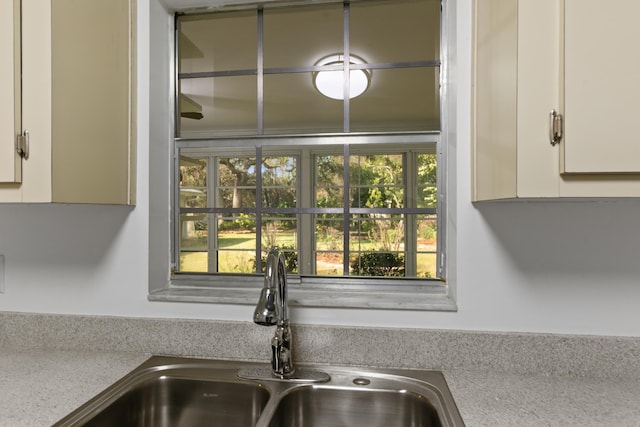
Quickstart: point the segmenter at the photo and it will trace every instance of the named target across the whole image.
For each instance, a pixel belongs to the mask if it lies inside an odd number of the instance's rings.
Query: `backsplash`
[[[468,331],[294,325],[294,357],[298,362],[374,367],[447,370],[487,370],[519,374],[560,375],[602,377],[640,377],[640,338],[608,337],[518,333],[474,332]],[[18,350],[40,349],[109,352],[130,352],[269,362],[270,358],[270,340],[273,333],[272,328],[259,327],[250,322],[239,322],[199,320],[41,314],[0,312],[0,347]]]

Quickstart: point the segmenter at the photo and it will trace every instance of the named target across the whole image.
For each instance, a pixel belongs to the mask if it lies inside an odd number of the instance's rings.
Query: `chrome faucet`
[[[281,379],[290,379],[295,371],[292,358],[292,335],[289,323],[287,295],[287,280],[284,256],[279,248],[275,247],[269,250],[266,261],[264,287],[261,292],[260,298],[254,312],[254,323],[265,326],[276,326],[275,334],[271,341],[272,353],[272,375]]]

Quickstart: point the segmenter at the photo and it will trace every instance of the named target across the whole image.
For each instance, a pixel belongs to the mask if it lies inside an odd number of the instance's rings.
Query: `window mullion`
[[[255,197],[256,211],[256,242],[255,255],[257,272],[262,271],[261,253],[262,251],[262,225],[263,221],[262,190],[262,146],[257,146],[255,150],[256,162],[255,168],[256,170],[256,193]]]
[[[257,135],[263,135],[264,131],[264,66],[263,43],[263,9],[258,7],[257,14]]]
[[[181,256],[181,241],[182,229],[180,197],[180,149],[175,146],[173,150],[172,175],[172,180],[173,184],[172,189],[172,204],[174,208],[171,214],[173,230],[172,229],[173,244],[171,260],[171,270],[176,271],[181,271],[180,254]]]
[[[436,179],[437,197],[437,211],[436,215],[437,227],[437,262],[436,273],[437,277],[442,278],[446,277],[446,253],[444,248],[446,248],[446,220],[445,216],[446,210],[446,164],[445,160],[446,156],[444,150],[446,150],[446,144],[442,143],[442,134],[436,143],[437,169]]]
[[[211,273],[218,273],[218,223],[217,218],[219,214],[211,214],[207,214],[207,237],[208,271]],[[206,185],[207,191],[207,199],[206,206],[213,208],[219,206],[219,196],[217,188],[219,170],[218,166],[217,157],[211,156],[207,160],[207,176],[213,179],[207,179]]]
[[[350,211],[350,172],[349,168],[350,158],[350,148],[349,144],[345,144],[343,148],[343,182],[344,186],[343,195],[343,275],[348,277],[349,273],[350,236],[349,233],[351,216]]]
[[[417,237],[418,233],[417,226],[417,214],[404,214],[405,231],[404,240],[405,262],[405,273],[407,277],[415,277],[417,273]],[[405,187],[404,196],[404,206],[407,208],[415,208],[417,197],[417,153],[410,151],[404,154],[403,159],[405,165],[403,168]]]
[[[350,12],[349,3],[345,1],[343,12],[344,21],[343,25],[344,29],[343,34],[343,40],[344,44],[343,51],[343,71],[344,75],[343,80],[343,130],[346,134],[350,132],[350,95],[349,97],[350,89],[350,45],[349,28]]]
[[[300,274],[306,275],[315,274],[315,259],[313,249],[316,243],[314,228],[314,214],[299,214],[297,246],[298,244],[298,264]],[[315,206],[315,199],[314,182],[315,170],[313,158],[309,149],[305,149],[300,152],[299,159],[300,163],[297,169],[298,189],[298,208],[306,208]],[[303,238],[303,236],[314,236],[311,238]]]

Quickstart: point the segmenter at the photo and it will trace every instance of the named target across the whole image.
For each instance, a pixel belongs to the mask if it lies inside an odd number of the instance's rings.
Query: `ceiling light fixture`
[[[313,84],[320,93],[329,98],[337,100],[344,100],[344,70],[340,69],[336,70],[318,71],[313,73]],[[370,84],[371,74],[371,70],[361,69],[351,69],[349,79],[349,98],[351,99],[361,95],[367,90]],[[314,65],[318,66],[337,65],[343,66],[344,62],[344,55],[338,54],[334,54],[323,58]],[[349,59],[350,64],[365,64],[366,62],[357,56],[351,55]]]

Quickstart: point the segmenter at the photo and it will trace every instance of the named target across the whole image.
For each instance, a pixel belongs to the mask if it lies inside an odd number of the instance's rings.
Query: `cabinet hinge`
[[[26,160],[29,158],[29,133],[26,129],[22,133],[16,136],[16,149],[19,156]]]
[[[549,117],[549,136],[550,144],[554,146],[558,144],[562,138],[563,134],[563,119],[562,115],[555,110],[551,110]]]

